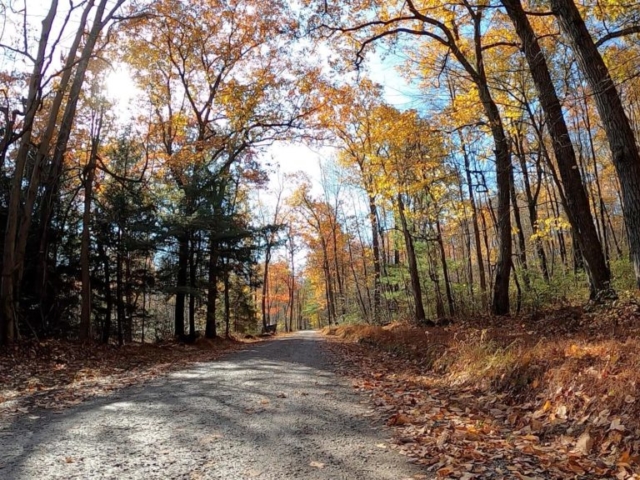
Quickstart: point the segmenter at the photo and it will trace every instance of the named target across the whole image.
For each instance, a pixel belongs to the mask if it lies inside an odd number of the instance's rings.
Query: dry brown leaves
[[[192,363],[214,360],[224,353],[241,348],[245,343],[227,340],[201,340],[195,345],[184,345],[176,343],[167,343],[163,345],[128,345],[120,348],[108,345],[86,344],[53,340],[46,340],[7,347],[0,351],[0,418],[24,414],[35,408],[41,408],[58,410],[78,404],[89,398],[107,395],[122,388],[147,381],[165,373],[185,367]]]
[[[335,339],[328,346],[341,360],[336,366],[340,372],[353,378],[354,388],[370,396],[378,414],[394,432],[394,448],[425,467],[428,473],[443,478],[470,479],[536,479],[601,478],[640,479],[640,419],[637,413],[636,384],[628,384],[628,378],[611,366],[609,374],[598,365],[596,369],[607,380],[606,387],[625,389],[626,395],[605,392],[604,396],[593,394],[603,389],[592,384],[599,381],[597,375],[571,379],[543,375],[526,386],[534,394],[523,394],[522,387],[512,390],[481,378],[461,378],[431,370],[418,360],[419,355],[402,355],[388,348],[377,348],[360,337],[354,342]],[[575,359],[594,354],[583,336],[580,345],[566,337],[555,363],[570,362],[571,371],[576,372]],[[590,365],[583,362],[579,366],[587,373]],[[543,347],[537,354],[549,354]],[[623,402],[613,400],[624,397]],[[405,347],[401,352],[412,351]],[[535,363],[535,357],[527,361]]]

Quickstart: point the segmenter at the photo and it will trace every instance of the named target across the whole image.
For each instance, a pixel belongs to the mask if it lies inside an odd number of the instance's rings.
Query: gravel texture
[[[408,479],[419,473],[418,468],[382,446],[386,441],[384,431],[369,418],[368,402],[344,381],[331,372],[329,353],[323,348],[321,337],[313,332],[302,332],[295,335],[255,345],[215,362],[200,364],[146,384],[121,391],[118,395],[89,401],[60,413],[44,411],[22,417],[0,429],[0,479],[322,479]]]

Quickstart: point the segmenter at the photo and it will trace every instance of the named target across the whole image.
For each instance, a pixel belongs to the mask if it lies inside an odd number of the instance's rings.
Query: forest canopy
[[[351,322],[380,325],[399,320],[427,326],[447,318],[486,314],[507,316],[551,306],[590,302],[595,304],[635,297],[640,283],[640,155],[637,142],[640,113],[639,54],[640,6],[601,1],[458,0],[446,3],[430,1],[244,0],[161,1],[99,0],[37,2],[29,0],[0,0],[0,345],[26,338],[58,337],[123,343],[255,333],[276,328],[291,330]],[[295,159],[300,172],[279,171],[269,157],[274,145],[303,144],[326,154],[317,176],[303,158]],[[126,72],[132,83],[127,113],[119,102],[115,71]],[[394,85],[377,83],[384,69]],[[395,84],[408,87],[392,100]]]

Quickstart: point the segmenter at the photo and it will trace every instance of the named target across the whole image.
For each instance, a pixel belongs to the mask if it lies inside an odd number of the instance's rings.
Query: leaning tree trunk
[[[93,24],[86,38],[81,54],[74,71],[74,77],[66,98],[67,102],[60,122],[56,124],[56,118],[52,115],[46,134],[52,133],[54,124],[58,131],[56,141],[53,149],[51,174],[52,184],[43,203],[44,209],[48,211],[43,225],[45,238],[49,236],[49,223],[54,200],[58,191],[60,178],[63,170],[64,159],[76,114],[77,106],[91,57],[97,41],[105,23],[104,16],[108,1],[101,0],[96,9]],[[48,137],[39,150],[30,180],[23,210],[23,216],[18,235],[18,241],[16,245],[15,262],[18,287],[21,282],[24,269],[24,259],[32,220],[33,208],[37,199],[44,163],[43,148],[48,148],[49,139]],[[105,19],[109,19],[116,11],[112,9]],[[125,0],[117,0],[115,10]],[[66,71],[62,80],[67,78]],[[58,101],[57,97],[54,102]]]
[[[493,293],[492,312],[496,315],[508,315],[510,308],[509,290],[511,267],[512,244],[511,229],[510,194],[511,174],[512,167],[510,151],[498,108],[492,98],[486,82],[478,82],[479,91],[486,114],[491,125],[491,129],[495,147],[497,191],[498,203],[496,223],[498,234],[498,257],[496,265],[496,274]]]
[[[501,0],[508,13],[522,42],[522,47],[537,90],[548,128],[565,194],[567,215],[573,229],[586,262],[590,282],[592,298],[602,291],[609,291],[611,278],[590,210],[588,198],[578,168],[574,149],[549,70],[533,29],[519,0]],[[553,0],[557,3],[566,0]]]
[[[569,39],[581,69],[590,85],[605,130],[612,154],[612,160],[619,177],[623,201],[623,211],[629,239],[631,256],[634,267],[637,287],[640,288],[640,157],[634,133],[610,74],[573,0],[551,0],[551,7],[563,30]]]
[[[25,113],[23,121],[23,132],[20,144],[17,151],[6,222],[3,249],[2,278],[0,289],[1,314],[0,319],[0,344],[11,342],[15,340],[16,302],[15,293],[16,263],[15,259],[16,247],[16,237],[20,220],[20,206],[24,172],[31,147],[32,127],[41,101],[40,94],[48,41],[56,14],[58,4],[57,0],[53,0],[47,14],[42,23],[42,30],[38,46],[38,51],[29,83],[29,88],[26,100]]]
[[[498,256],[495,269],[496,273],[493,289],[492,313],[496,315],[508,315],[510,308],[509,290],[512,258],[511,215],[510,208],[511,156],[509,144],[506,136],[499,109],[491,94],[486,73],[484,66],[482,41],[482,14],[476,13],[473,17],[475,61],[475,68],[463,52],[450,39],[447,44],[456,58],[471,77],[478,90],[479,97],[489,124],[494,144],[496,166],[497,208],[497,216],[496,220],[498,247]]]

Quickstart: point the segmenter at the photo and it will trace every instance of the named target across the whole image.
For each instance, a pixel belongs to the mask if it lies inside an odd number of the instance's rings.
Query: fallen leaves
[[[575,451],[583,455],[589,455],[592,451],[594,444],[594,442],[588,430],[581,434],[576,443]]]
[[[551,396],[530,401],[517,402],[506,393],[479,389],[471,383],[457,383],[435,372],[427,373],[408,359],[358,343],[334,341],[327,344],[338,359],[335,365],[339,372],[352,377],[355,389],[368,396],[386,425],[394,429],[394,440],[391,447],[423,466],[432,478],[480,479],[485,478],[515,478],[526,480],[581,478],[619,478],[627,480],[640,473],[640,430],[632,432],[629,426],[632,422],[627,413],[611,409],[594,410],[597,403],[577,386],[559,389]],[[569,398],[581,398],[582,404],[569,403]]]
[[[57,410],[79,404],[89,398],[108,395],[119,389],[144,382],[175,370],[183,368],[193,363],[214,360],[224,353],[244,347],[245,343],[221,340],[202,346],[171,343],[160,345],[130,345],[119,348],[109,345],[85,344],[53,340],[48,340],[12,346],[0,351],[0,416],[11,416],[25,414],[36,407]]]

